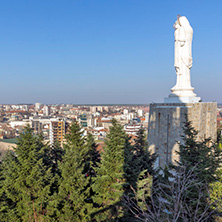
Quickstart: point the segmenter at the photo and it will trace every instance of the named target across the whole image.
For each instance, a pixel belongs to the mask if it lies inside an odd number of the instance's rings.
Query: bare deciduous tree
[[[174,171],[166,182],[156,182],[152,184],[152,193],[148,198],[145,194],[145,189],[142,199],[138,196],[136,191],[134,189],[135,198],[129,198],[128,196],[124,196],[124,202],[127,207],[138,221],[151,222],[177,222],[181,221],[186,222],[202,222],[209,221],[209,219],[216,210],[210,207],[216,203],[210,203],[205,205],[204,209],[200,206],[203,206],[202,202],[208,193],[206,194],[207,189],[203,184],[196,182],[194,174],[193,169],[187,172],[186,167],[180,167],[176,174]],[[193,189],[199,189],[198,197],[195,201],[195,208],[191,207],[187,201],[187,196],[188,192]]]

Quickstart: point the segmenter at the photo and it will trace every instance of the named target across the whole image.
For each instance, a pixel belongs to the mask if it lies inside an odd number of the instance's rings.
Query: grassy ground
[[[12,138],[14,139],[1,139],[0,142],[11,143],[16,144],[17,142],[17,138]]]

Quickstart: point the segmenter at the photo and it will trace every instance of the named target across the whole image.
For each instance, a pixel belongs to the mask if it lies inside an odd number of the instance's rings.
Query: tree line
[[[180,161],[176,164],[167,166],[163,169],[154,169],[154,163],[157,157],[149,153],[146,138],[143,129],[139,130],[137,137],[134,141],[124,132],[123,127],[114,119],[103,148],[99,154],[97,145],[92,135],[83,136],[81,127],[74,121],[65,137],[66,141],[62,149],[57,141],[52,147],[44,143],[42,136],[35,136],[31,127],[26,127],[24,133],[19,137],[16,149],[7,152],[0,164],[0,221],[23,221],[27,222],[58,221],[76,222],[81,221],[91,221],[95,222],[110,221],[151,221],[156,222],[175,221],[215,221],[221,216],[222,208],[222,173],[220,169],[222,158],[219,142],[213,143],[209,139],[199,142],[195,139],[197,134],[189,121],[184,126],[184,143],[180,145]]]

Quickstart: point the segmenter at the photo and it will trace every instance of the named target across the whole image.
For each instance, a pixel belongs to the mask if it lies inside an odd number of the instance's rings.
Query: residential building
[[[41,109],[41,103],[35,103],[35,110],[38,111]]]
[[[50,144],[52,145],[56,142],[54,141],[58,141],[63,148],[63,143],[65,139],[64,137],[65,137],[66,130],[67,126],[65,121],[63,120],[58,120],[54,119],[56,120],[51,120],[50,123],[49,132],[49,136]]]

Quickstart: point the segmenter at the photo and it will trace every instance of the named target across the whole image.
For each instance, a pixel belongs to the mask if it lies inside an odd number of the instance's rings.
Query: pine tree
[[[48,147],[42,143],[42,138],[37,136],[33,136],[33,132],[30,127],[26,127],[24,132],[18,140],[17,148],[15,149],[14,153],[9,153],[5,160],[3,160],[4,165],[3,170],[4,181],[2,189],[7,197],[10,199],[15,206],[14,208],[5,215],[11,215],[6,221],[10,220],[11,221],[38,221],[45,220],[47,216],[47,212],[46,210],[49,200],[51,183],[53,179],[50,166],[46,164],[48,157],[45,156],[47,152]]]
[[[157,172],[154,169],[154,163],[156,159],[156,155],[154,154],[151,155],[148,149],[148,145],[145,134],[144,133],[144,129],[142,128],[140,128],[137,134],[137,138],[135,139],[134,150],[134,157],[133,162],[135,170],[136,168],[137,178],[137,184],[141,184],[146,183],[145,181],[149,181],[150,180],[145,177],[147,176],[152,176],[150,175],[156,176]],[[144,181],[142,181],[138,182],[138,180],[146,180]]]
[[[144,133],[144,129],[142,128],[140,128],[137,134],[137,138],[135,139],[134,150],[134,166],[136,161],[136,167],[138,171],[138,174],[143,171],[146,170],[148,171],[148,174],[152,175],[156,172],[154,172],[154,168],[153,166],[156,159],[156,158],[155,154],[152,154],[152,156],[148,150],[148,145],[145,134]]]
[[[139,173],[140,173],[136,165],[135,156],[135,151],[134,147],[131,143],[130,141],[131,139],[132,138],[127,135],[125,137],[124,157],[124,176],[125,180],[124,189],[124,194],[127,195],[131,195],[132,193],[132,187],[136,189],[136,185]]]
[[[137,183],[137,190],[135,191],[136,195],[137,203],[139,208],[143,210],[146,210],[146,205],[150,204],[150,198],[152,194],[152,193],[153,177],[150,175],[149,175],[147,170],[143,170],[139,175]],[[132,198],[131,199],[132,201]]]
[[[198,213],[201,214],[201,208],[203,211],[208,203],[208,194],[209,184],[214,182],[217,180],[217,176],[216,172],[220,166],[222,159],[222,153],[220,148],[214,143],[210,139],[206,139],[203,141],[197,141],[197,136],[198,132],[192,127],[191,122],[187,121],[184,127],[184,135],[183,137],[184,143],[180,145],[180,150],[178,153],[180,156],[180,160],[177,165],[173,167],[176,171],[180,170],[180,167],[185,167],[187,172],[192,171],[194,176],[195,184],[187,192],[187,197],[186,201],[191,207],[192,205],[195,212],[195,205],[196,207],[199,200],[200,209]],[[199,190],[203,191],[204,195],[198,200],[199,196]]]
[[[65,153],[62,161],[60,166],[62,179],[60,184],[59,191],[60,204],[58,206],[58,215],[59,221],[73,222],[74,221],[90,221],[89,209],[91,209],[92,203],[87,203],[87,199],[89,196],[89,189],[87,189],[89,182],[89,177],[87,177],[85,172],[87,159],[87,147],[85,143],[85,139],[82,135],[81,129],[77,122],[74,122],[70,127],[69,131],[66,136],[66,144],[64,144],[64,149]]]
[[[97,149],[98,145],[96,144],[94,139],[92,135],[92,134],[89,133],[87,136],[86,141],[86,150],[85,165],[84,171],[85,175],[86,176],[91,178],[96,176],[96,168],[97,168],[101,158],[98,150]]]
[[[13,185],[12,187],[10,183],[7,187],[4,186],[6,178],[11,178],[11,181],[15,181],[17,177],[13,175],[13,171],[15,170],[14,165],[16,157],[12,151],[7,151],[3,158],[2,162],[0,162],[0,221],[11,221],[15,220],[15,221],[19,219],[18,213],[16,207],[16,203],[17,199],[16,198],[18,195],[14,189],[14,195],[11,195],[12,199],[8,197],[11,196],[6,194],[6,189],[10,190],[11,188],[13,192]]]
[[[48,163],[51,167],[53,176],[52,186],[51,184],[50,193],[51,193],[50,198],[49,205],[48,203],[47,210],[48,220],[51,221],[58,221],[58,210],[56,206],[59,205],[60,201],[58,194],[59,190],[59,187],[62,179],[61,176],[61,170],[59,166],[63,158],[64,154],[64,149],[61,148],[60,143],[56,140],[54,144],[49,147],[47,155],[49,157],[48,159]]]
[[[180,150],[178,153],[180,156],[180,160],[176,165],[166,166],[162,173],[158,175],[154,172],[153,177],[155,177],[153,181],[149,176],[144,178],[144,173],[147,171],[142,171],[141,175],[143,178],[138,180],[135,198],[126,198],[126,204],[133,214],[142,221],[212,221],[214,212],[210,207],[210,199],[212,204],[217,199],[219,205],[215,206],[221,210],[221,184],[219,183],[220,173],[216,173],[221,164],[221,151],[216,144],[208,139],[201,142],[197,141],[197,131],[192,127],[190,122],[186,122],[184,129],[184,134],[183,139],[184,143],[180,145]],[[209,194],[209,183],[214,182],[210,185],[211,189],[211,200]],[[151,180],[145,180],[150,178]]]
[[[59,167],[58,167],[60,162],[62,161],[64,154],[64,150],[60,145],[60,143],[56,140],[54,144],[51,147],[50,145],[48,156],[51,158],[49,159],[51,166],[52,164],[52,171],[54,175],[59,174],[61,174]]]
[[[123,127],[115,120],[112,121],[112,126],[105,142],[106,146],[104,147],[104,151],[101,155],[101,163],[97,171],[97,176],[93,189],[96,194],[93,199],[99,206],[95,213],[93,214],[97,221],[116,221],[123,216],[123,207],[121,201],[124,191],[124,187],[126,183],[124,168],[125,160],[124,154],[126,145],[129,139],[125,132],[123,131]]]
[[[88,196],[86,201],[92,203],[93,203],[92,196],[93,198],[94,193],[92,189],[92,186],[95,180],[96,174],[96,170],[101,159],[99,152],[97,149],[97,145],[98,146],[95,142],[94,138],[93,138],[92,134],[89,133],[87,136],[86,143],[86,152],[83,174],[84,172],[85,177],[87,177],[89,178],[87,186],[89,196]]]
[[[144,129],[142,128],[141,127],[137,133],[137,136],[131,152],[133,155],[130,161],[129,165],[131,166],[128,175],[129,179],[128,179],[130,186],[131,189],[128,190],[128,192],[125,192],[131,200],[135,199],[135,194],[138,201],[138,203],[144,204],[143,202],[143,198],[145,198],[147,202],[150,196],[150,192],[146,191],[151,188],[153,178],[152,175],[156,176],[156,172],[154,170],[153,165],[156,158],[154,154],[152,155],[149,153],[148,148],[148,144],[146,138],[144,134]],[[132,218],[132,215],[129,211],[129,216],[130,214]]]
[[[180,145],[180,150],[178,153],[180,157],[179,165],[185,166],[188,170],[189,170],[193,169],[195,174],[198,178],[201,181],[207,184],[211,183],[217,179],[216,174],[217,169],[219,168],[222,160],[221,159],[221,155],[222,153],[220,148],[208,138],[203,140],[204,141],[197,141],[197,136],[198,132],[192,127],[191,122],[187,121],[185,125],[184,130],[184,136],[182,136],[184,143]]]

